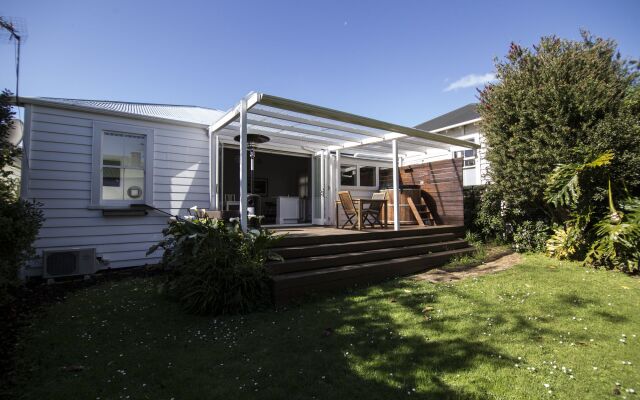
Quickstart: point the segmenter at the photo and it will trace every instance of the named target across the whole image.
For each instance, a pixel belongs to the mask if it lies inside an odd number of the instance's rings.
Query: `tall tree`
[[[0,198],[4,200],[15,199],[18,183],[17,177],[15,177],[9,167],[13,165],[21,154],[21,149],[17,146],[10,142],[9,137],[11,129],[14,123],[13,121],[14,113],[10,105],[11,92],[5,90],[0,95]]]
[[[482,118],[482,128],[488,144],[487,158],[489,162],[490,194],[487,198],[494,201],[493,207],[485,205],[485,211],[493,210],[493,217],[511,222],[553,218],[555,209],[543,201],[547,177],[558,163],[584,163],[607,151],[612,151],[616,154],[610,170],[617,179],[624,182],[627,190],[637,193],[640,188],[640,94],[638,88],[638,70],[636,62],[622,59],[614,41],[594,37],[583,31],[581,41],[566,40],[555,37],[543,37],[537,45],[528,49],[512,43],[506,58],[495,62],[497,82],[487,85],[479,94],[479,111]],[[584,198],[606,207],[606,192],[595,186]],[[496,201],[501,201],[501,207],[495,205]]]

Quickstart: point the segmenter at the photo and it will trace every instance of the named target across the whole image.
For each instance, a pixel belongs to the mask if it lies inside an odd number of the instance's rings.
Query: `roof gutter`
[[[477,118],[473,119],[454,124],[447,126],[435,129],[429,131],[435,133],[444,131],[462,126],[467,125],[478,122],[482,120],[482,118]]]

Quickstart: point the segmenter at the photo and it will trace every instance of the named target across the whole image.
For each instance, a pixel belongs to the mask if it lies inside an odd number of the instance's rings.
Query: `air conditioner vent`
[[[46,262],[48,274],[54,276],[74,275],[78,269],[78,252],[68,251],[66,252],[56,252],[47,254]]]
[[[79,275],[87,275],[95,273],[96,269],[96,253],[95,248],[86,248],[82,249],[47,250],[43,252],[43,256],[44,278],[50,278]]]

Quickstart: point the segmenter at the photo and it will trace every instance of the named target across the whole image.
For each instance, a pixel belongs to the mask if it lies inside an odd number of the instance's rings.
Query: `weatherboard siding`
[[[117,117],[38,106],[31,106],[29,114],[31,132],[28,159],[30,169],[26,180],[24,197],[42,202],[46,219],[35,243],[38,253],[46,249],[56,249],[74,247],[95,247],[98,255],[110,261],[109,267],[114,268],[143,265],[158,262],[160,253],[146,256],[147,248],[162,238],[161,231],[166,225],[167,217],[152,211],[147,216],[104,217],[101,210],[90,209],[94,122],[116,123],[154,129],[153,152],[154,160],[153,179],[153,197],[154,205],[173,214],[185,214],[187,209],[194,205],[209,209],[209,178],[208,139],[205,129]]]

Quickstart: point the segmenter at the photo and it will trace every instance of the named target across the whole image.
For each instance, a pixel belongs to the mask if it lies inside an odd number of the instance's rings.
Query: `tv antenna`
[[[16,105],[19,105],[19,85],[20,63],[20,55],[21,45],[24,40],[26,40],[26,29],[24,23],[14,18],[0,17],[0,38],[6,37],[9,42],[15,42],[15,53],[16,75],[16,89],[15,93],[16,97]]]

